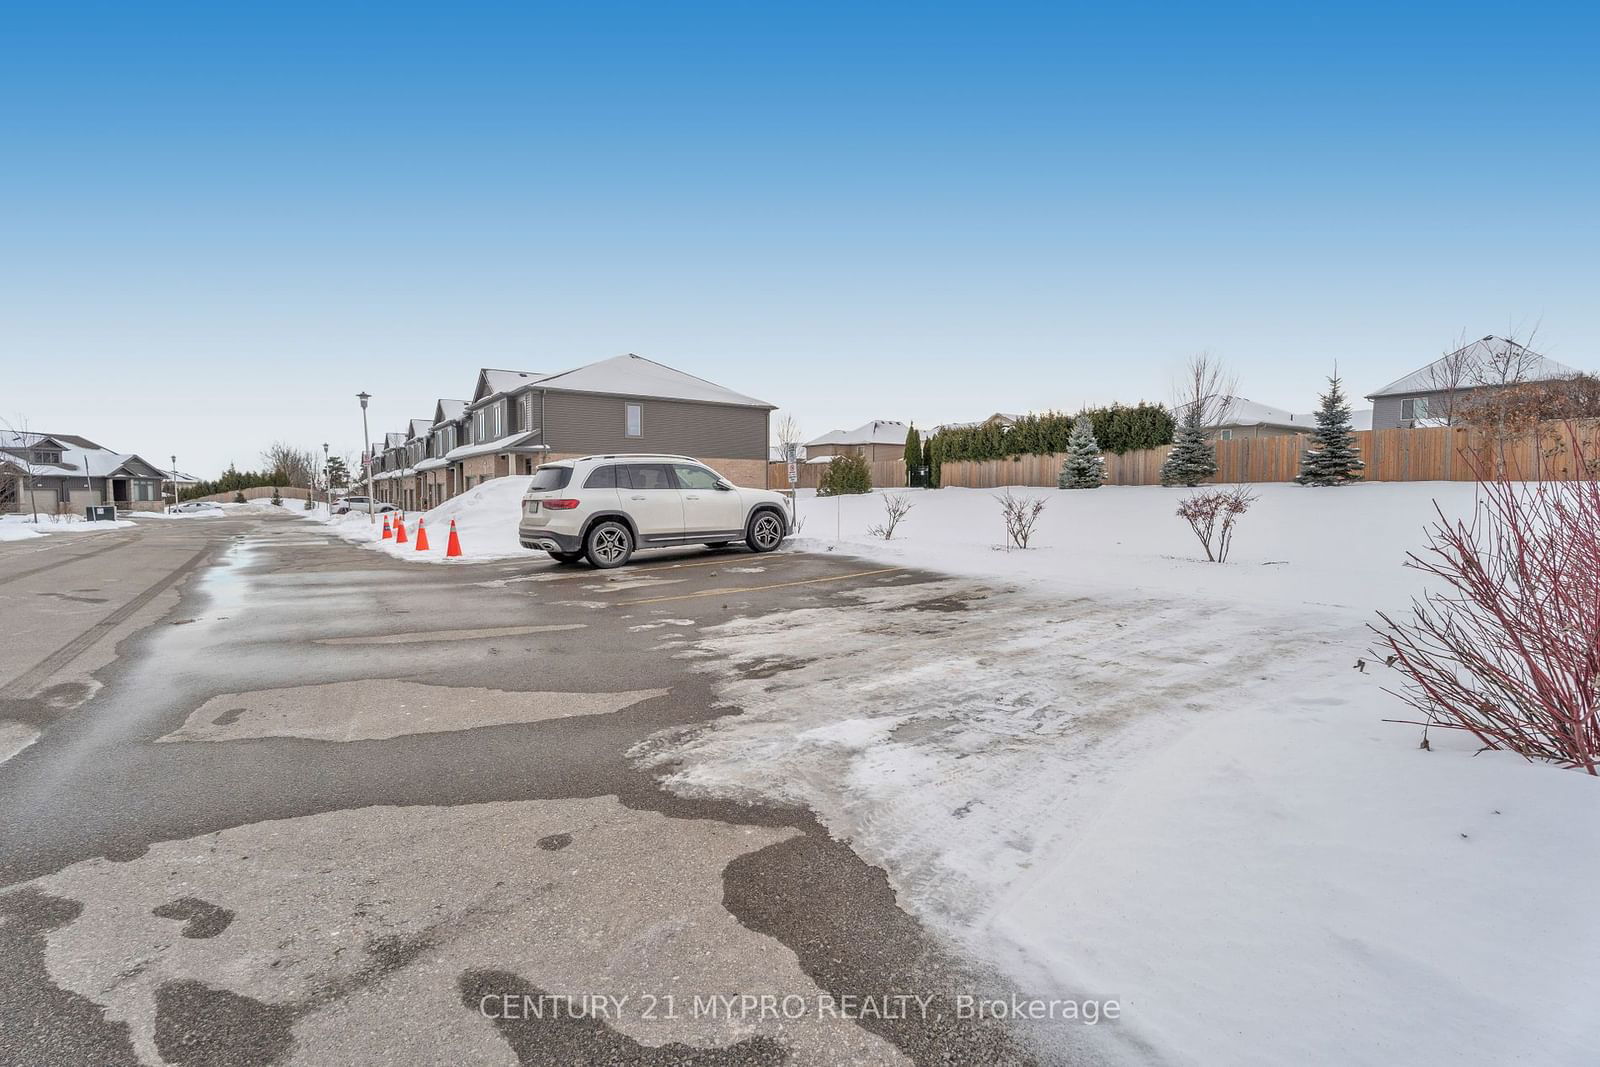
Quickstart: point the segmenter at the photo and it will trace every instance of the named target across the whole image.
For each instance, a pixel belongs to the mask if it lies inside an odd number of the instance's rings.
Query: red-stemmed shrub
[[[1380,612],[1384,626],[1374,628],[1404,680],[1396,693],[1423,716],[1419,725],[1468,731],[1488,748],[1512,750],[1528,757],[1600,773],[1600,485],[1595,464],[1578,449],[1575,480],[1544,483],[1496,480],[1481,470],[1476,505],[1470,518],[1448,519],[1439,507],[1424,550],[1408,554],[1407,565],[1430,575],[1439,585],[1413,600],[1410,618],[1401,623]]]

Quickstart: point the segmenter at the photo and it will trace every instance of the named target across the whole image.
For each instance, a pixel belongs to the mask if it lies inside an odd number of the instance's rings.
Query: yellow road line
[[[857,572],[803,580],[754,586],[717,588],[690,593],[618,602],[618,606],[631,606],[676,601],[713,596],[753,592],[822,583],[854,578],[861,578],[899,572],[905,569],[896,567]]]

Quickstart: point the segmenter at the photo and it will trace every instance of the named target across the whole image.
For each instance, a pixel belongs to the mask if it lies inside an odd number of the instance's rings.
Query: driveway
[[[1006,987],[958,960],[898,907],[887,880],[801,810],[673,797],[628,756],[650,735],[738,712],[715,704],[693,642],[701,626],[813,604],[852,603],[846,592],[926,583],[927,574],[831,556],[690,551],[642,554],[629,569],[604,573],[542,560],[451,566],[406,564],[338,542],[308,523],[271,517],[153,521],[93,538],[0,545],[0,599],[10,640],[0,652],[0,757],[0,882],[0,1061],[7,1063],[753,1063],[1028,1062],[1020,1037],[994,1022],[957,1017],[954,992],[1003,995]]]

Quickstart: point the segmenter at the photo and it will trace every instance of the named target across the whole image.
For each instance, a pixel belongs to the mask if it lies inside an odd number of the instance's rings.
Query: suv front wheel
[[[758,553],[772,551],[780,545],[784,532],[784,524],[782,519],[771,510],[760,510],[753,515],[749,524],[746,541],[751,550]]]
[[[590,529],[585,539],[585,555],[590,564],[599,569],[610,569],[626,564],[634,549],[632,533],[625,524],[615,520],[607,520],[598,523]]]

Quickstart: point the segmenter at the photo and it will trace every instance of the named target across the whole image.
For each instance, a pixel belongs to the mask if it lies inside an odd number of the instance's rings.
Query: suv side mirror
[[[715,484],[715,489],[719,491],[732,491],[734,487],[728,482],[722,479],[718,479]]]

